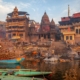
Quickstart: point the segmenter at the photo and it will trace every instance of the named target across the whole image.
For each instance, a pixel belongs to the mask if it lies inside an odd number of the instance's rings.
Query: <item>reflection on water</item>
[[[3,69],[7,68],[8,69],[18,69],[25,68],[20,64],[0,64],[0,68]]]
[[[69,69],[73,67],[75,67],[80,68],[80,61],[70,62],[63,62],[65,63],[57,62],[59,63],[54,62],[56,63],[52,62],[51,63],[42,61],[41,62],[33,61],[24,61],[20,64],[0,64],[0,68],[5,68],[10,69],[14,68],[12,69],[23,69],[21,68],[30,69],[34,69],[42,71],[54,71],[58,69],[59,69],[64,72]]]
[[[32,61],[24,61],[20,64],[0,64],[0,68],[5,68],[10,69],[14,68],[12,69],[23,69],[21,68],[30,69],[34,69],[40,71],[51,71],[53,74],[52,75],[58,71],[59,69],[60,71],[60,73],[64,75],[65,75],[66,71],[67,72],[69,73],[71,69],[73,71],[74,69],[73,75],[75,71],[76,74],[74,74],[78,76],[77,77],[78,79],[76,80],[80,80],[80,61],[68,62],[54,62],[56,63],[53,62],[49,63],[51,62],[47,62],[41,61],[42,62]],[[53,80],[52,78],[51,80]],[[72,80],[74,80],[73,78]]]
[[[30,69],[34,69],[44,71],[53,71],[57,69],[61,69],[59,70],[63,71],[67,70],[73,67],[75,67],[80,68],[80,61],[68,62],[62,62],[64,63],[58,62],[57,63],[55,62],[56,63],[52,62],[51,63],[42,61],[43,62],[30,61],[31,62],[27,61],[25,61],[21,64],[25,67],[23,68]]]

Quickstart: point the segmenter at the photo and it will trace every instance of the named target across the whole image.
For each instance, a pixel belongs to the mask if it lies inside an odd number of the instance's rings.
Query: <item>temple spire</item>
[[[55,25],[55,23],[53,19],[52,19],[50,24],[53,25]]]
[[[70,15],[70,8],[68,4],[68,18]]]

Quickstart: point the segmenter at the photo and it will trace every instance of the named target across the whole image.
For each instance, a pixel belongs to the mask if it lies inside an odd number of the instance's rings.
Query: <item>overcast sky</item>
[[[6,19],[7,14],[13,11],[14,7],[17,6],[18,10],[21,11],[25,11],[29,13],[30,14],[29,18],[30,16],[30,19],[35,20],[35,21],[40,23],[41,21],[41,19],[45,11],[46,11],[47,15],[48,13],[49,19],[51,22],[52,17],[57,25],[58,21],[60,21],[61,17],[66,17],[68,14],[68,5],[70,5],[70,15],[74,14],[72,13],[80,12],[80,0],[0,0],[0,21],[5,21]]]

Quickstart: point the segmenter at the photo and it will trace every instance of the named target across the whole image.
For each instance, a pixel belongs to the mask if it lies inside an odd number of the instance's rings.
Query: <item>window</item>
[[[72,36],[70,36],[70,40],[72,40]]]
[[[16,36],[15,32],[13,35],[14,36]]]
[[[76,34],[78,34],[78,29],[76,29]]]
[[[19,27],[21,29],[24,27],[21,27],[23,26]]]
[[[69,38],[69,36],[66,36],[66,40],[70,39]]]
[[[22,34],[18,34],[22,37],[24,35]]]

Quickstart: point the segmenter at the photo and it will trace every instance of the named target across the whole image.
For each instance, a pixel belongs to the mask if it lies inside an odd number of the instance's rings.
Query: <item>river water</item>
[[[41,62],[33,61],[24,61],[20,64],[0,64],[0,68],[2,69],[6,69],[4,68],[9,69],[32,69],[40,71],[48,71],[53,73],[54,74],[57,70],[61,71],[62,74],[65,74],[67,70],[68,71],[71,69],[75,69],[78,79],[79,80],[80,80],[80,61],[66,62],[49,62],[39,61]],[[52,80],[54,79],[49,79]],[[74,72],[73,71],[73,73],[74,73]]]
[[[80,69],[80,61],[68,62],[49,62],[39,61],[41,62],[33,61],[24,61],[20,64],[0,64],[0,68],[2,69],[6,69],[4,68],[9,69],[33,69],[41,71],[50,71],[54,72],[55,70],[60,69],[62,71],[68,70],[68,69],[72,68],[76,68]]]

